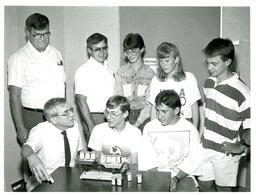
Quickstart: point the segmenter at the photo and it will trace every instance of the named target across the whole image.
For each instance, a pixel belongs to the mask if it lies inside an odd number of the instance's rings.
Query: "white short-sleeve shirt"
[[[59,51],[58,51],[53,47],[49,45],[45,51],[41,52],[37,51],[31,44],[28,40],[27,44],[11,56],[8,62],[8,85],[16,86],[17,87],[22,88],[21,95],[22,105],[25,107],[34,108],[38,108],[42,109],[45,102],[52,98],[57,97],[65,97],[65,81],[66,79],[62,62],[62,57]]]
[[[120,132],[114,130],[108,126],[108,123],[103,123],[95,126],[91,134],[88,146],[89,147],[93,149],[98,151],[102,151],[107,149],[111,149],[109,146],[115,147],[116,146],[120,148],[122,151],[122,149],[126,150],[128,149],[131,153],[135,153],[138,152],[140,143],[141,143],[141,131],[136,127],[131,125],[127,122],[125,127],[122,131],[118,131]]]
[[[170,78],[163,82],[160,82],[157,77],[154,77],[151,83],[150,95],[149,100],[152,104],[155,104],[155,99],[158,94],[160,91],[165,90],[175,90],[178,94],[180,97],[182,106],[181,109],[180,116],[184,118],[192,118],[192,114],[191,107],[195,102],[201,98],[200,92],[198,86],[197,80],[193,74],[189,72],[185,72],[186,76],[186,79],[182,80],[183,81],[178,82]]]
[[[110,67],[107,63],[107,60],[102,66],[102,64],[98,62],[93,58],[91,57],[87,62],[78,68],[75,74],[75,94],[78,94],[83,95],[87,97],[87,103],[89,107],[91,112],[102,112],[104,111],[107,100],[112,96],[113,96],[114,90],[114,75]]]
[[[47,121],[38,124],[38,125],[31,129],[28,139],[24,145],[29,145],[42,161],[49,175],[60,166],[65,166],[65,158],[64,139],[61,133],[62,131],[58,129],[52,124]],[[75,122],[75,126],[66,130],[69,142],[71,154],[71,158],[70,165],[71,167],[75,165],[75,159],[76,155],[79,150],[83,149],[81,138],[77,123]]]

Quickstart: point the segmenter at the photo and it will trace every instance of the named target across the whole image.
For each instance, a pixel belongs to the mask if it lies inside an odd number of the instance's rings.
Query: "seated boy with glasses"
[[[64,98],[53,98],[45,103],[43,111],[45,117],[47,121],[40,123],[31,130],[27,140],[23,146],[21,152],[23,159],[28,161],[29,167],[33,174],[29,179],[26,186],[28,191],[32,190],[40,183],[47,181],[51,181],[51,173],[61,166],[67,166],[73,167],[75,164],[75,158],[78,151],[83,149],[81,138],[78,126],[74,120],[73,108],[71,106]],[[67,138],[66,143],[65,142],[65,137]]]
[[[96,151],[97,156],[101,155],[101,162],[105,159],[107,155],[118,155],[122,156],[122,161],[126,162],[126,165],[131,163],[137,166],[137,153],[139,149],[139,145],[141,140],[141,131],[136,127],[130,124],[126,121],[129,114],[130,106],[129,102],[126,97],[121,96],[117,95],[109,98],[106,104],[106,108],[104,114],[106,118],[107,122],[95,126],[91,134],[89,142],[88,147]],[[124,169],[120,171],[125,171]]]

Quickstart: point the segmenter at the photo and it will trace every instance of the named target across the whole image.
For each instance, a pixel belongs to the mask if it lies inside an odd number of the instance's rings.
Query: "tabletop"
[[[54,184],[43,183],[36,187],[33,191],[44,192],[85,192],[83,191],[90,192],[162,192],[169,192],[170,173],[164,172],[157,172],[149,171],[145,172],[143,171],[129,170],[132,174],[132,179],[129,183],[125,174],[122,181],[122,186],[112,185],[110,181],[90,180],[84,179],[80,179],[80,175],[85,171],[80,167],[60,167],[51,174],[51,175],[54,180]],[[140,184],[137,183],[136,174],[141,172],[142,176],[142,183]]]

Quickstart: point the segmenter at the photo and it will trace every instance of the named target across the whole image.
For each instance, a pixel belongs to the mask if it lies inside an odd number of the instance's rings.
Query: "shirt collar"
[[[218,85],[224,85],[229,83],[233,81],[238,79],[239,77],[237,73],[236,72],[232,72],[233,74],[233,76],[217,84]],[[213,77],[213,79],[215,82],[216,84],[217,82],[217,81],[216,77]]]
[[[49,49],[49,44],[46,48],[45,51],[41,52],[40,52],[36,49],[35,48],[28,39],[27,43],[28,47],[31,51],[31,52],[36,53],[42,53],[40,54],[48,53]]]
[[[107,66],[108,65],[108,61],[106,60],[102,63],[104,64],[102,64],[96,60],[92,57],[91,56],[89,60],[92,62],[92,63],[97,65],[100,66]]]

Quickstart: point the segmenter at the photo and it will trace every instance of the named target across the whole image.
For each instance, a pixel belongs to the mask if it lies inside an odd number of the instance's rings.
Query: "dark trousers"
[[[22,108],[24,109],[22,111],[23,115],[23,119],[25,127],[29,130],[27,131],[29,131],[35,126],[40,123],[45,121],[45,120],[43,116],[43,112],[37,112],[30,110]]]
[[[95,124],[96,125],[106,122],[106,120],[104,116],[104,114],[99,112],[100,113],[91,113],[92,118]],[[86,123],[83,122],[83,126],[85,134],[86,145],[87,143],[87,146],[90,138],[91,133]]]
[[[44,117],[43,116],[43,112],[38,112],[31,110],[23,108],[22,111],[23,116],[23,120],[24,124],[28,131],[29,133],[31,129],[38,124],[45,121]],[[29,176],[33,175],[32,174],[29,168],[28,162],[27,161],[23,161],[22,163],[22,167],[23,171],[24,181],[27,182]]]
[[[198,189],[195,184],[194,180],[190,177],[184,177],[183,179],[179,181],[176,188],[176,192],[194,192],[198,191]]]

